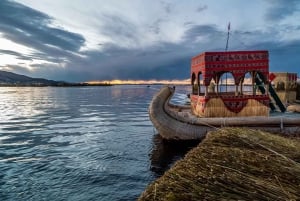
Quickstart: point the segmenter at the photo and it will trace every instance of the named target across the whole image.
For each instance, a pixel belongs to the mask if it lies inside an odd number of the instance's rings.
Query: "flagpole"
[[[225,51],[229,50],[228,49],[229,38],[230,28],[230,23],[229,21],[228,25],[227,29],[228,27],[227,38]],[[227,91],[227,71],[226,73],[226,93]]]
[[[227,39],[225,51],[229,50],[228,49],[229,38],[230,30],[230,21],[228,25]]]

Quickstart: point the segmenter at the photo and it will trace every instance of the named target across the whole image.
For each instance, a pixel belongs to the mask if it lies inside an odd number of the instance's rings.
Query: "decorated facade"
[[[191,96],[191,100],[192,110],[195,115],[203,117],[227,117],[250,116],[269,116],[269,103],[270,101],[268,93],[269,71],[269,58],[268,51],[260,50],[258,51],[237,51],[215,52],[204,52],[192,58],[191,65],[191,82],[193,89]],[[224,74],[231,74],[231,81],[226,76],[226,90],[229,84],[229,87],[234,88],[234,90],[224,92],[221,90],[224,85]],[[252,89],[249,91],[244,91],[246,87]],[[250,75],[246,80],[245,74]]]

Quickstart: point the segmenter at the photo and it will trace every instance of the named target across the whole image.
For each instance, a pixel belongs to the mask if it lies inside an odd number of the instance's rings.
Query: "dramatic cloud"
[[[290,1],[282,0],[269,0],[270,5],[271,5],[270,9],[266,12],[266,16],[267,20],[272,21],[276,21],[285,19],[287,17],[291,16],[296,13],[299,12],[300,9],[299,0],[288,0]]]
[[[38,1],[30,0],[1,0],[0,5],[0,70],[7,70],[35,77],[42,77],[55,80],[78,81],[118,79],[185,79],[190,77],[190,58],[203,51],[224,51],[227,34],[227,23],[231,22],[229,45],[229,50],[244,50],[265,49],[270,51],[270,71],[288,71],[299,72],[300,30],[298,23],[300,2],[296,0],[289,1],[273,0],[243,2],[235,0],[230,0],[225,2],[204,0],[200,4],[193,1],[171,1],[167,0],[155,1],[138,0],[124,1],[113,0],[107,1],[99,0],[91,1],[75,0],[71,2],[66,0],[57,1],[49,0]]]
[[[42,13],[20,4],[5,0],[2,0],[0,4],[0,30],[4,38],[24,45],[33,47],[33,48],[38,50],[42,50],[42,52],[47,52],[47,50],[53,48],[57,48],[69,51],[78,51],[80,47],[84,44],[84,38],[79,34],[72,33],[61,29],[51,27],[52,18]]]

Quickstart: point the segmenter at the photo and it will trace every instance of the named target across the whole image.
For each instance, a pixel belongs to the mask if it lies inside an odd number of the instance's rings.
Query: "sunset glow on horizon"
[[[92,81],[84,82],[93,85],[100,84],[104,84],[121,85],[145,85],[158,84],[162,84],[169,85],[167,84],[180,85],[186,85],[190,84],[190,79],[178,80],[119,80],[115,79],[117,80],[112,80]]]

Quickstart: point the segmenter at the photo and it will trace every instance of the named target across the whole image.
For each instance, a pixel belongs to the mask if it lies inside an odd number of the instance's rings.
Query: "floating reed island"
[[[300,138],[290,139],[294,135],[300,135],[300,115],[285,111],[300,111],[297,101],[299,97],[297,93],[297,73],[269,73],[269,52],[265,50],[251,51],[204,52],[192,58],[191,63],[191,81],[192,91],[189,95],[191,105],[187,106],[170,104],[170,101],[175,91],[175,87],[163,87],[153,98],[149,108],[149,116],[158,133],[166,140],[194,140],[205,139],[196,148],[189,152],[183,160],[179,161],[159,179],[151,184],[140,197],[140,201],[153,200],[300,200]],[[286,107],[291,103],[296,103],[292,106]],[[271,133],[282,134],[280,136]]]
[[[195,148],[188,153],[185,158],[179,161],[168,171],[163,176],[152,183],[148,187],[142,194],[139,199],[140,201],[165,200],[234,200],[300,200],[300,138],[289,138],[257,130],[245,128],[232,128],[228,127],[209,132],[205,139]]]

